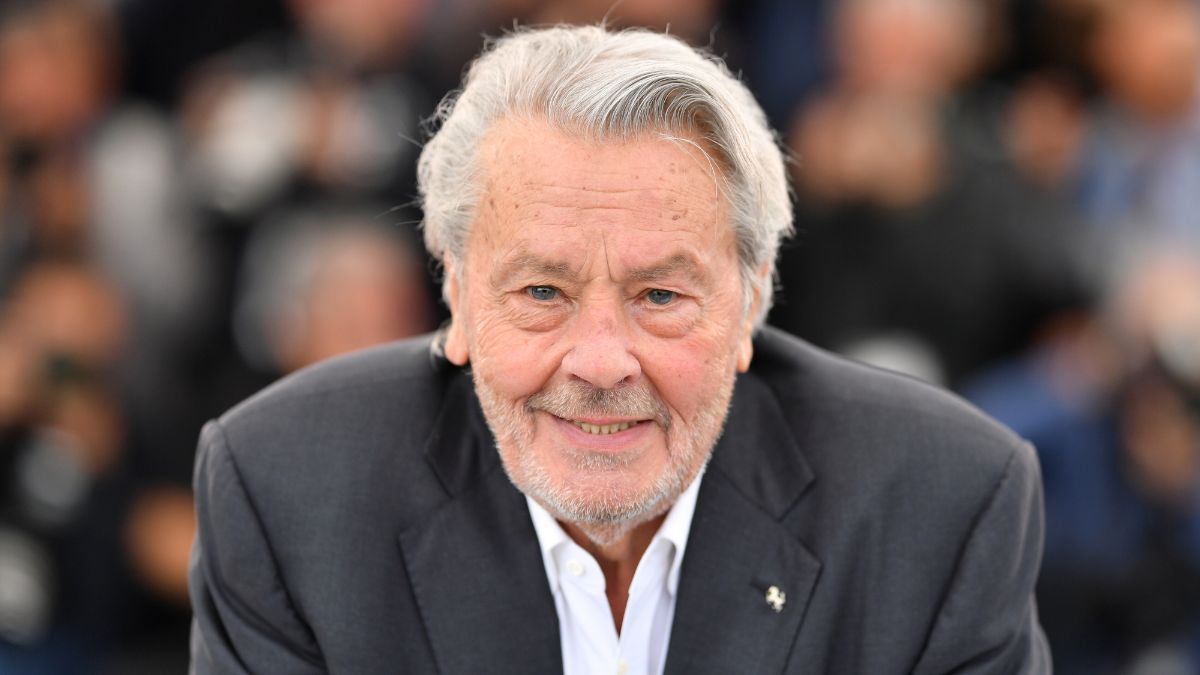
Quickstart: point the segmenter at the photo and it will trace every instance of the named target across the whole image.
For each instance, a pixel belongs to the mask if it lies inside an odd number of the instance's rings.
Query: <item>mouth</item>
[[[549,414],[549,419],[558,431],[560,442],[564,443],[563,447],[591,453],[629,453],[643,447],[658,426],[652,419],[605,418],[577,419]]]
[[[638,420],[626,421],[604,424],[596,424],[578,420],[565,420],[586,433],[594,435],[608,435],[624,431],[649,420]]]

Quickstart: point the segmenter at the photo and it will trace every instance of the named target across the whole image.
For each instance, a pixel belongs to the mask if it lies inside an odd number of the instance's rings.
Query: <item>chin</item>
[[[647,458],[644,453],[618,454],[572,450],[554,452],[570,467],[552,466],[532,452],[501,453],[505,470],[516,487],[537,501],[559,520],[572,523],[582,528],[618,528],[625,531],[666,512],[695,476],[698,469],[685,470],[668,462],[664,465],[651,468],[642,466]]]
[[[724,393],[699,413],[696,426],[679,424],[665,413],[660,415],[642,414],[647,420],[632,428],[599,439],[583,434],[561,417],[525,404],[526,399],[504,397],[475,371],[476,388],[485,417],[492,432],[506,474],[516,488],[540,504],[559,521],[576,525],[595,542],[615,541],[635,527],[665,513],[692,482],[708,460],[723,422],[732,386],[732,375],[725,384]]]

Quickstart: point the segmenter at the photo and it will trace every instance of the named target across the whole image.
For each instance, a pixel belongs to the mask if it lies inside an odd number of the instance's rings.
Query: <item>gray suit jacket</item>
[[[769,328],[758,337],[753,368],[737,380],[729,421],[702,482],[682,571],[666,668],[669,673],[1048,673],[1048,653],[1032,599],[1042,537],[1039,473],[1031,448],[951,395],[916,382],[840,360]],[[549,673],[562,670],[557,618],[526,504],[501,469],[467,372],[430,356],[428,336],[335,360],[286,378],[204,428],[195,483],[199,524],[192,565],[193,668],[196,673]],[[773,584],[787,595],[782,612],[772,611],[763,594]]]

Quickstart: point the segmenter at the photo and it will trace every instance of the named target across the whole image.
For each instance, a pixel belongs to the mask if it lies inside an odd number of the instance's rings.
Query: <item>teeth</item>
[[[622,431],[627,429],[633,424],[624,422],[610,425],[595,425],[584,422],[575,421],[574,424],[583,431],[595,435],[605,435]]]

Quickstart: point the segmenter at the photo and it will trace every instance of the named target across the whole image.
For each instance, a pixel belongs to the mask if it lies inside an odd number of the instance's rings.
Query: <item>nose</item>
[[[562,367],[568,375],[587,382],[598,389],[611,389],[623,383],[630,384],[637,380],[641,373],[640,362],[632,351],[632,337],[629,325],[618,308],[593,306],[580,307],[567,338],[570,342],[570,347],[563,358]]]

